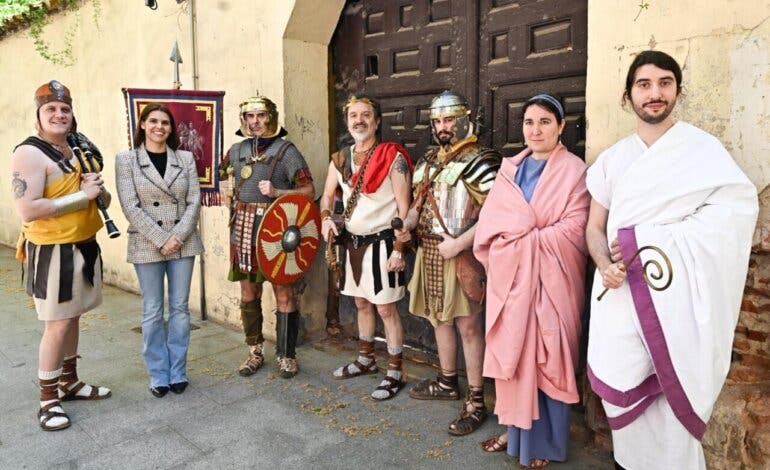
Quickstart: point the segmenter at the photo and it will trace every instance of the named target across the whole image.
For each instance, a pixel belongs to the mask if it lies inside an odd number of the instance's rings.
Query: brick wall
[[[770,342],[768,338],[770,334],[770,185],[760,193],[760,212],[739,319],[734,341],[732,363],[726,384],[716,405],[703,442],[709,468],[718,469],[739,468],[770,468]]]

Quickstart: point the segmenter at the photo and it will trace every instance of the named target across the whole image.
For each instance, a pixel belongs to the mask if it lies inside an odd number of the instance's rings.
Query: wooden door
[[[446,89],[458,90],[465,94],[478,88],[478,74],[467,72],[477,70],[476,48],[478,31],[476,3],[459,0],[366,0],[348,2],[333,40],[333,68],[338,135],[346,130],[340,109],[350,93],[364,91],[381,101],[383,116],[381,127],[383,139],[402,143],[415,160],[424,153],[431,141],[428,107],[432,98]]]
[[[549,93],[559,99],[565,108],[567,125],[561,139],[571,151],[584,158],[585,148],[585,90],[587,31],[587,2],[572,0],[480,0],[479,79],[480,100],[485,110],[485,124],[492,131],[482,136],[482,142],[508,155],[518,153],[524,146],[521,128],[521,108],[526,99],[538,93]]]
[[[332,41],[332,66],[337,136],[346,135],[346,127],[340,110],[350,93],[363,91],[378,99],[382,105],[383,117],[381,126],[382,138],[403,144],[416,162],[432,143],[428,108],[432,98],[445,90],[453,90],[465,95],[482,124],[481,142],[509,156],[523,149],[520,114],[523,102],[535,94],[545,92],[556,96],[565,107],[567,125],[561,139],[570,150],[583,157],[585,148],[585,126],[584,121],[587,26],[587,0],[350,0],[346,5]],[[407,344],[435,350],[435,341],[430,324],[409,314],[406,300],[399,304]],[[341,313],[347,319],[355,317],[353,304],[349,299],[342,302]]]

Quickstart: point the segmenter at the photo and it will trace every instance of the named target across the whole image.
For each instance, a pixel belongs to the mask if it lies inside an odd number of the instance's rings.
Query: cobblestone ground
[[[485,454],[477,444],[500,429],[493,417],[475,434],[457,439],[446,433],[447,424],[456,417],[461,402],[422,402],[410,399],[404,391],[390,402],[378,403],[368,397],[380,378],[372,376],[343,381],[332,380],[331,371],[353,357],[355,344],[332,344],[321,341],[298,348],[300,374],[291,381],[278,377],[269,345],[266,366],[251,378],[242,378],[234,372],[246,352],[240,334],[212,323],[194,321],[188,364],[191,385],[183,395],[170,394],[159,400],[150,395],[141,353],[141,335],[137,332],[141,311],[139,296],[107,286],[104,305],[82,317],[80,376],[87,381],[112,387],[113,397],[105,401],[64,403],[74,424],[67,430],[53,433],[41,432],[36,421],[38,390],[36,382],[37,350],[42,327],[20,283],[20,268],[9,248],[0,248],[0,453],[0,468],[127,468],[242,468],[258,466],[276,468],[440,468],[512,468],[519,466],[503,453]],[[573,441],[569,462],[549,466],[558,469],[612,469],[610,457]],[[407,363],[411,383],[435,373],[425,365]]]

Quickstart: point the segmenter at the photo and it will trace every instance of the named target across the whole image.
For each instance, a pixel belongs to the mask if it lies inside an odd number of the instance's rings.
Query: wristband
[[[330,210],[326,209],[322,209],[324,210],[321,210],[320,215],[321,219],[324,220],[328,218],[331,218],[331,214]]]
[[[402,252],[394,249],[391,254],[391,257],[398,259],[402,259],[403,257]]]

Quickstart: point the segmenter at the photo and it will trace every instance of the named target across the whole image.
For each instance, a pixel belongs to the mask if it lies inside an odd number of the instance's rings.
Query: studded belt
[[[255,207],[254,214],[257,216],[262,216],[270,205],[272,203],[262,203],[258,202],[254,203],[240,202],[236,202],[236,211],[247,211],[248,208]]]

